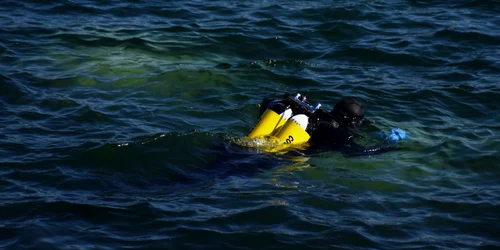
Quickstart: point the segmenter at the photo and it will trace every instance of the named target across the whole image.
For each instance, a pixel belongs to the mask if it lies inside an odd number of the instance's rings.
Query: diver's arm
[[[380,130],[379,134],[384,140],[383,142],[377,145],[373,146],[365,147],[355,143],[355,142],[351,141],[350,149],[352,149],[348,152],[352,155],[368,155],[398,150],[403,149],[395,144],[397,143],[395,142],[409,138],[408,134],[405,130],[398,128],[393,128],[386,134]]]
[[[317,148],[327,148],[342,152],[343,153],[348,156],[353,156],[372,155],[402,149],[395,145],[395,141],[391,140],[386,140],[380,144],[372,146],[363,146],[353,141],[356,135],[351,133],[348,129],[335,126],[335,124],[331,122],[318,122],[314,128],[310,130],[311,134],[310,144]]]

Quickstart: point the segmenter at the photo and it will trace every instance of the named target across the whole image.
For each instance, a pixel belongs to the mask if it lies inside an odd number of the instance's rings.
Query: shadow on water
[[[100,179],[105,189],[111,190],[120,189],[125,190],[129,189],[147,191],[170,191],[188,186],[207,184],[230,176],[246,178],[267,170],[289,161],[287,157],[274,154],[257,152],[257,150],[240,146],[234,143],[232,138],[222,135],[193,131],[195,132],[158,134],[148,138],[137,138],[134,142],[119,144],[107,144],[70,157],[67,163],[73,167],[79,166],[91,178]]]

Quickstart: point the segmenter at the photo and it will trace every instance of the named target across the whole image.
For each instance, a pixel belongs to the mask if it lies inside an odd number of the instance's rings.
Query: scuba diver
[[[363,106],[356,98],[350,97],[346,97],[340,100],[330,112],[320,109],[321,105],[313,106],[309,103],[306,96],[285,94],[283,99],[264,98],[261,104],[260,113],[260,119],[247,136],[248,139],[262,138],[265,140],[277,140],[278,144],[283,144],[274,151],[280,150],[292,145],[298,146],[307,144],[307,149],[330,149],[341,151],[350,156],[374,154],[398,149],[393,142],[406,138],[407,136],[406,132],[400,129],[392,129],[382,144],[368,147],[357,144],[353,139],[362,137],[353,131],[365,122],[364,118],[365,114]]]
[[[394,150],[398,150],[395,142],[407,137],[403,130],[394,130],[383,136],[383,142],[374,146],[364,146],[356,143],[354,139],[362,137],[355,132],[360,126],[368,124],[363,106],[356,98],[347,97],[340,100],[331,111],[321,109],[321,105],[312,106],[305,96],[285,94],[282,98],[263,98],[259,113],[259,119],[246,137],[228,141],[224,140],[212,142],[212,146],[203,150],[204,154],[211,156],[203,161],[208,162],[201,172],[196,166],[196,172],[186,172],[176,173],[172,180],[173,186],[192,185],[193,183],[211,181],[215,179],[222,179],[232,176],[250,176],[260,172],[264,172],[279,165],[285,165],[293,167],[303,167],[309,165],[307,155],[333,150],[342,153],[347,156],[355,156],[370,155]]]

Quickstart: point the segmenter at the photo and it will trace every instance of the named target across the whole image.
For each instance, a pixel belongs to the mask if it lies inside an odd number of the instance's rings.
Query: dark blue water
[[[3,1],[0,8],[0,249],[500,249],[500,115],[500,3],[494,1],[92,1]],[[258,117],[259,103],[264,96],[282,96],[285,92],[305,94],[328,110],[343,96],[357,96],[362,102],[372,126],[362,131],[366,136],[398,127],[408,131],[410,138],[397,143],[401,150],[368,156],[349,157],[337,151],[268,153],[242,147],[236,143],[251,129]],[[375,138],[360,143],[378,142]]]

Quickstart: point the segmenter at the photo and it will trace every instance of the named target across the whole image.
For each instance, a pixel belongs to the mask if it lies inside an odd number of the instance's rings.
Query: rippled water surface
[[[5,1],[0,8],[0,249],[496,249],[500,247],[500,155],[500,99],[500,4],[496,1],[87,1]],[[258,118],[259,103],[264,96],[280,96],[284,93],[306,93],[312,102],[320,102],[328,110],[343,96],[357,96],[362,102],[373,125],[361,131],[369,138],[377,132],[402,127],[411,137],[398,143],[399,150],[376,155],[349,157],[337,151],[316,152],[294,151],[285,154],[267,153],[239,146],[235,143],[249,131]]]

